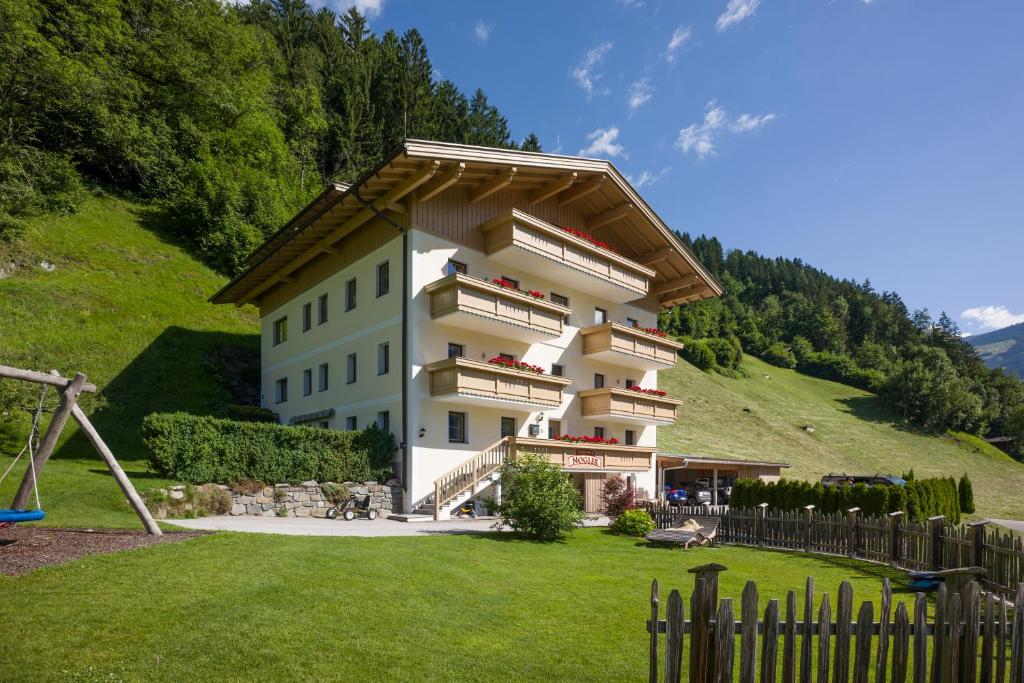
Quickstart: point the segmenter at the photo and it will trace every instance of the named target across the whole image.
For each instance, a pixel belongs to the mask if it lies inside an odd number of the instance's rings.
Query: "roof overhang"
[[[778,462],[764,461],[755,461],[709,456],[700,456],[657,452],[657,460],[671,460],[680,462],[682,466],[690,467],[711,466],[748,466],[767,467],[790,468],[790,464]]]
[[[621,254],[654,271],[649,289],[661,308],[721,295],[725,291],[613,165],[604,160],[407,139],[381,165],[351,185],[331,184],[247,259],[247,268],[210,298],[215,303],[257,303],[262,295],[277,285],[292,281],[292,275],[318,256],[337,252],[337,243],[379,214],[404,210],[400,202],[414,192],[420,201],[429,201],[456,185],[467,188],[468,200],[473,203],[504,189],[529,191],[530,204],[551,201],[571,205],[586,217],[586,225],[576,226],[618,246]]]

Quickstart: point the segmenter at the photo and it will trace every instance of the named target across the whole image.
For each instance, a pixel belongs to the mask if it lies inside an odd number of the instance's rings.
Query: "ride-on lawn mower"
[[[350,498],[338,507],[329,509],[327,513],[327,518],[334,519],[340,515],[345,521],[350,521],[354,519],[357,514],[363,515],[369,520],[375,520],[378,515],[378,511],[369,507],[371,495],[359,496],[353,494],[348,497]]]

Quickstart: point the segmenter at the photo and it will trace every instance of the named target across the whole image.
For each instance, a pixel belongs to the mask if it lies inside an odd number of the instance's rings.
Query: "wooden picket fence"
[[[806,583],[801,620],[798,614],[795,590],[787,593],[784,615],[777,599],[769,600],[761,613],[756,583],[748,580],[742,595],[738,622],[731,598],[718,599],[718,573],[726,568],[719,565],[708,565],[688,570],[697,576],[688,607],[678,590],[670,591],[664,620],[660,618],[661,604],[657,580],[652,584],[649,632],[649,682],[681,683],[685,672],[689,683],[725,683],[737,680],[743,683],[852,683],[906,683],[1007,683],[1024,683],[1024,583],[1018,589],[1011,623],[1006,602],[990,591],[982,597],[978,583],[968,582],[962,594],[949,592],[940,585],[932,620],[928,619],[928,603],[923,593],[913,599],[913,621],[906,603],[893,604],[889,583],[884,580],[880,605],[864,600],[854,620],[854,596],[849,582],[840,585],[834,611],[827,592],[817,601],[812,577]]]
[[[730,508],[709,512],[709,508],[676,508],[658,500],[642,503],[659,529],[676,527],[695,515],[720,514],[721,519],[716,542],[838,555],[885,563],[911,571],[927,570],[934,571],[975,567],[983,567],[982,588],[1012,596],[1024,579],[1024,539],[995,528],[983,521],[962,525],[951,525],[941,516],[931,518],[924,522],[909,521],[900,511],[884,516],[864,516],[857,507],[842,513],[820,513],[812,505],[797,511],[769,510],[766,504],[752,509]]]

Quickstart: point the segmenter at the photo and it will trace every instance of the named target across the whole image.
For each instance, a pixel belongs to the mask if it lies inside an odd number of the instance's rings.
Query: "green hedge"
[[[750,508],[766,502],[771,509],[788,510],[798,509],[808,505],[815,505],[820,512],[831,513],[859,506],[863,514],[873,516],[903,510],[910,519],[921,521],[931,516],[944,515],[951,523],[959,523],[961,514],[957,485],[953,479],[938,478],[908,481],[905,486],[867,486],[863,484],[825,487],[820,483],[784,479],[771,484],[760,480],[738,480],[734,483],[729,504],[739,508]]]
[[[245,479],[254,479],[269,483],[295,483],[308,480],[343,482],[348,481],[385,480],[391,477],[390,461],[397,447],[393,437],[374,426],[362,431],[341,431],[302,427],[288,427],[266,423],[237,421],[182,413],[154,413],[143,419],[143,439],[151,454],[151,462],[155,471],[170,479],[198,484],[210,482],[224,484]]]

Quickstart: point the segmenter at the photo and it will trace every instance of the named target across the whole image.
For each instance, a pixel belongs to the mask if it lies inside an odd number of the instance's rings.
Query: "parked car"
[[[712,500],[712,495],[709,489],[695,482],[682,484],[677,488],[671,488],[666,483],[666,500],[671,504],[682,506],[689,506],[710,505]]]
[[[717,481],[718,487],[717,504],[722,505],[728,504],[732,489],[733,479],[729,477],[719,477]],[[696,483],[701,485],[711,490],[712,486],[711,478],[707,477],[697,478]]]
[[[868,486],[903,486],[907,483],[904,479],[891,475],[863,475],[831,474],[822,477],[821,482],[826,487],[836,486],[853,485],[862,483]]]

